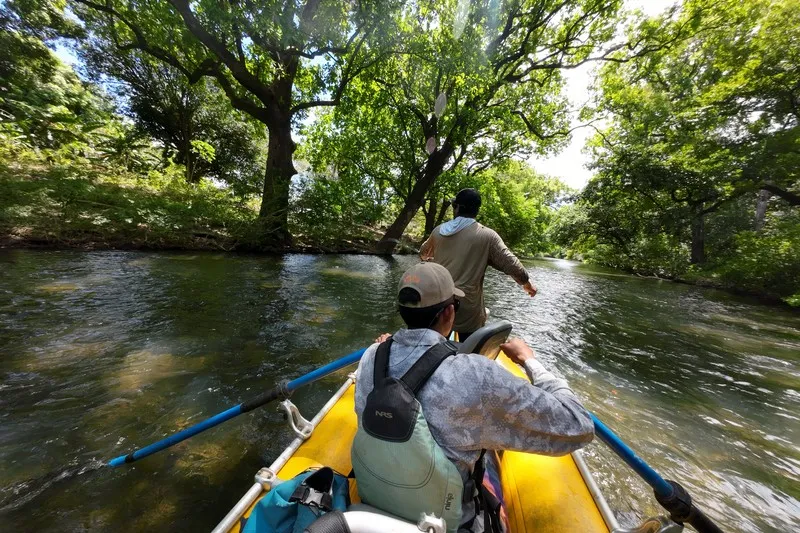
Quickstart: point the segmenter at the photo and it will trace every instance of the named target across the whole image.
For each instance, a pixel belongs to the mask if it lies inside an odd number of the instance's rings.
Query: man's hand
[[[524,365],[525,361],[531,359],[535,359],[535,352],[521,339],[515,338],[501,345],[501,348],[506,355],[514,362],[520,365]]]
[[[386,341],[387,339],[391,337],[391,333],[384,333],[377,337],[374,342],[377,343],[382,343]]]
[[[532,297],[536,296],[537,292],[537,288],[529,281],[522,285],[523,290],[530,296]]]

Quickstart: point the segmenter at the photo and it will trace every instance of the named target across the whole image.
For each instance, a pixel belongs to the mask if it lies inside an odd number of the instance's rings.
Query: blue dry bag
[[[335,510],[345,512],[349,503],[349,486],[347,478],[335,473],[330,467],[324,467],[317,470],[309,470],[298,475],[292,479],[275,486],[257,503],[249,517],[243,520],[241,533],[301,533],[322,514]]]

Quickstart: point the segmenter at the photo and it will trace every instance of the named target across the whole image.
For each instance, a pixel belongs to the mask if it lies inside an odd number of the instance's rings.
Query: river
[[[0,472],[6,509],[0,513],[1,531],[203,531],[211,529],[251,484],[254,473],[276,457],[292,436],[274,406],[243,416],[129,467],[99,470],[61,481],[28,502],[19,482],[96,460],[105,460],[151,442],[257,394],[283,377],[294,377],[369,343],[378,334],[401,326],[392,304],[399,275],[415,258],[397,257],[288,255],[277,257],[213,254],[0,250]],[[508,319],[546,365],[566,379],[591,408],[666,477],[681,481],[713,518],[729,531],[800,531],[800,314],[718,291],[636,277],[566,261],[527,262],[540,294],[531,300],[511,280],[492,271],[487,275],[487,302],[493,319]],[[587,458],[612,508],[625,526],[660,511],[649,489],[598,442],[587,447]],[[293,400],[309,418],[338,386],[341,377],[333,377],[297,392]]]

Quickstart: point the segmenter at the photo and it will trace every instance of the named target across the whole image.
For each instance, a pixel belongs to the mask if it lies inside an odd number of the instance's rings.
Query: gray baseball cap
[[[416,290],[420,295],[420,301],[413,304],[403,304],[404,307],[424,308],[440,304],[454,297],[464,297],[466,293],[455,287],[451,274],[445,267],[433,262],[424,262],[415,265],[407,270],[403,275],[399,285],[398,292],[406,287]]]

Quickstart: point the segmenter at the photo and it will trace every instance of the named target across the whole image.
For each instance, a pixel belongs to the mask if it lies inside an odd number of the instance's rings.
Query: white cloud
[[[585,186],[591,176],[591,172],[586,167],[589,158],[582,152],[586,141],[594,131],[590,128],[579,128],[572,133],[569,145],[564,148],[560,153],[546,157],[533,157],[528,162],[538,171],[561,179],[570,186],[579,189]],[[581,123],[577,119],[577,113],[584,104],[588,101],[590,93],[590,84],[594,82],[594,70],[597,66],[588,64],[573,70],[564,71],[565,84],[565,93],[569,99],[572,110],[572,128]],[[677,0],[625,0],[626,9],[638,9],[648,16],[659,14],[669,7],[675,4]]]

